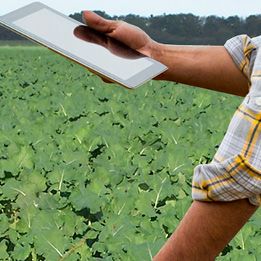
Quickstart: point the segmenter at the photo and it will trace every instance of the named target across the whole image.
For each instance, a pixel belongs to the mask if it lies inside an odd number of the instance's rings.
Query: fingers
[[[106,47],[107,39],[105,35],[98,32],[86,26],[82,25],[75,27],[74,32],[73,32],[76,37],[84,41],[101,45],[102,46]]]
[[[109,84],[113,83],[113,82],[107,79],[102,77],[103,82],[107,83],[111,83]]]
[[[98,15],[91,11],[83,11],[83,19],[86,23],[89,26],[94,29],[103,33],[110,33],[114,31],[116,29],[117,25],[117,21],[109,20],[107,20]]]

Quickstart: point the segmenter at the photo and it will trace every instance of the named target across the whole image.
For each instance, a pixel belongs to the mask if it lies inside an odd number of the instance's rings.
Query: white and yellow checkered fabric
[[[207,164],[201,164],[195,168],[192,184],[192,199],[202,201],[231,201],[246,198],[248,198],[250,203],[257,206],[261,206],[261,36],[252,39],[245,35],[239,35],[227,41],[225,47],[241,71],[248,77],[250,89],[248,94],[233,116],[225,136],[211,163]]]

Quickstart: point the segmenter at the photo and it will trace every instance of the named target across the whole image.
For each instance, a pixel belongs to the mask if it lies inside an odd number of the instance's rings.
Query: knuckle
[[[118,26],[122,26],[122,25],[126,24],[126,22],[122,20],[117,20],[115,24]]]

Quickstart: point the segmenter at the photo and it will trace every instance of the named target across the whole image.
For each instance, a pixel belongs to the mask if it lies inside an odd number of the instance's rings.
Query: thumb
[[[89,26],[94,29],[103,33],[110,33],[114,31],[116,29],[117,25],[117,21],[109,20],[105,19],[102,17],[91,11],[83,11],[83,21]]]

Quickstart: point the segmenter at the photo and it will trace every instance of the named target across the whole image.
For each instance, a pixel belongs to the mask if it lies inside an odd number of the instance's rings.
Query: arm
[[[155,79],[162,80],[174,81],[186,84],[214,90],[233,94],[241,96],[245,96],[248,92],[248,80],[241,72],[234,63],[231,57],[223,46],[187,46],[167,45],[159,43],[153,40],[143,31],[139,28],[130,24],[121,21],[107,20],[90,11],[85,11],[83,14],[83,18],[90,27],[118,40],[132,48],[161,62],[170,68],[164,73]]]
[[[169,70],[159,76],[155,79],[174,81],[190,85],[227,93],[244,96],[248,93],[248,80],[235,64],[229,54],[223,46],[185,46],[167,45],[155,43],[152,49],[151,56],[157,60],[168,66]]]
[[[156,261],[195,261],[199,260],[210,261],[214,260],[229,242],[243,226],[258,208],[250,204],[247,199],[243,199],[230,202],[206,202],[194,201],[177,228],[173,234],[153,260]]]

